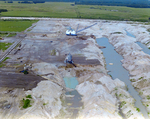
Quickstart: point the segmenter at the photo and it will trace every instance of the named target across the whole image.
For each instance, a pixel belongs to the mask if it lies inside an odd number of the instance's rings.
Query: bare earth
[[[138,92],[142,92],[142,101],[146,108],[147,112],[150,112],[149,103],[150,103],[146,96],[150,94],[149,87],[145,82],[141,84],[138,80],[142,75],[147,82],[147,84],[150,80],[150,75],[149,71],[150,57],[148,54],[142,54],[140,47],[136,45],[135,41],[140,41],[149,47],[150,37],[147,29],[150,28],[150,25],[144,25],[141,23],[136,23],[116,21],[73,19],[46,19],[46,18],[39,21],[22,33],[20,33],[15,37],[9,38],[5,38],[4,42],[12,42],[20,38],[20,35],[27,34],[23,39],[20,50],[15,49],[8,55],[11,59],[5,60],[6,66],[0,69],[0,119],[50,119],[55,118],[62,119],[71,118],[72,112],[67,110],[69,104],[64,105],[64,101],[66,97],[65,92],[72,90],[66,88],[63,78],[66,77],[76,77],[79,83],[76,88],[77,92],[82,95],[82,99],[83,107],[77,107],[79,112],[76,119],[97,119],[101,118],[110,119],[121,119],[123,117],[130,119],[144,119],[142,113],[137,110],[134,104],[135,100],[128,92],[125,83],[117,79],[113,80],[107,73],[105,65],[105,59],[101,50],[102,47],[97,45],[95,38],[100,38],[104,36],[108,38],[110,43],[113,44],[119,54],[123,56],[123,66],[135,77],[129,77],[136,80],[133,84],[133,86],[138,87]],[[78,36],[66,36],[67,26],[71,26],[75,31],[79,23],[79,30],[95,23],[99,23],[98,24],[79,33]],[[74,67],[71,65],[64,64],[65,54],[72,53],[74,63],[78,67]],[[31,104],[32,106],[25,109],[22,108],[22,100],[28,95],[32,95]],[[22,71],[25,64],[30,65],[29,74],[26,75],[19,72]],[[137,38],[129,38],[126,34],[125,29],[132,33]],[[121,34],[116,34],[116,32],[121,32]],[[136,59],[132,58],[136,56]],[[145,66],[147,70],[144,70]],[[119,96],[121,94],[124,96]]]

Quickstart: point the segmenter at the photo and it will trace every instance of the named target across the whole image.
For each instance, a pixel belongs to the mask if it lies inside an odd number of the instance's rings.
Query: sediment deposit
[[[135,118],[140,119],[144,119],[142,113],[134,106],[135,100],[130,94],[124,82],[117,78],[113,80],[110,75],[107,74],[105,59],[101,50],[104,47],[97,44],[95,38],[107,37],[118,53],[123,56],[122,64],[124,68],[128,70],[130,74],[130,79],[126,79],[132,81],[133,86],[137,89],[148,112],[150,112],[149,103],[149,86],[150,74],[149,72],[150,56],[141,51],[141,48],[134,42],[139,41],[146,44],[149,47],[150,38],[147,29],[150,27],[141,23],[132,23],[116,21],[73,19],[48,19],[44,20],[40,20],[30,28],[30,31],[27,30],[23,33],[28,34],[21,43],[23,47],[15,55],[13,50],[9,56],[11,59],[6,60],[6,68],[12,68],[7,74],[14,74],[18,73],[18,80],[25,76],[20,74],[19,70],[23,70],[24,65],[31,65],[29,72],[29,74],[37,78],[28,84],[31,89],[26,89],[23,87],[7,87],[7,84],[1,85],[0,112],[1,119],[45,119],[58,118],[60,119],[71,118],[71,112],[67,110],[69,104],[64,104],[66,95],[65,94],[66,91],[73,90],[66,88],[63,78],[66,77],[76,77],[79,83],[75,88],[82,97],[83,106],[78,107],[77,119],[96,119],[100,118],[107,119],[119,119],[124,118],[133,119]],[[98,24],[79,33],[79,36],[65,36],[66,26],[70,26],[75,30],[79,23],[79,30],[95,23]],[[65,54],[70,53],[72,54],[74,63],[78,67],[64,64]],[[24,110],[23,106],[23,99],[28,99],[25,97],[30,95],[32,96],[30,106]],[[137,37],[135,38],[127,36],[125,30],[130,32]],[[43,78],[35,85],[30,85],[35,82],[38,77]],[[9,77],[5,76],[0,77],[2,81]],[[8,43],[14,39],[6,39]],[[5,70],[1,68],[1,75]],[[11,79],[15,81],[15,77]]]

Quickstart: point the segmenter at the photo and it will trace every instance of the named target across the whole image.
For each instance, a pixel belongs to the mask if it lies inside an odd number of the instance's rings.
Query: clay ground
[[[89,59],[87,60],[85,56],[82,53],[82,49],[84,49],[89,44],[85,43],[86,38],[87,39],[91,36],[85,36],[83,32],[79,34],[77,35],[79,36],[66,36],[65,33],[66,29],[65,27],[69,25],[59,24],[57,20],[55,21],[40,21],[35,25],[29,28],[31,30],[30,32],[26,32],[26,31],[23,33],[25,37],[19,37],[23,34],[21,33],[17,35],[17,36],[10,39],[4,39],[9,42],[13,42],[17,39],[23,38],[24,39],[21,43],[21,45],[20,50],[16,50],[19,48],[14,49],[9,55],[10,59],[9,59],[4,63],[7,63],[6,69],[1,68],[0,75],[0,86],[2,87],[17,88],[23,88],[26,90],[36,87],[37,83],[45,79],[38,76],[31,72],[30,71],[28,75],[23,75],[25,74],[18,72],[23,70],[24,64],[43,62],[51,63],[56,65],[58,67],[67,66],[64,62],[65,56],[66,58],[65,54],[71,53],[73,57],[73,60],[76,65],[100,65],[100,61],[96,59]],[[62,31],[58,31],[60,27]]]

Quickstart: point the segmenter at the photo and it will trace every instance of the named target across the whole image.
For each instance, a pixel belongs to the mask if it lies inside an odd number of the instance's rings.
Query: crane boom
[[[75,32],[78,33],[82,31],[91,27],[97,24],[97,23],[94,24],[89,26],[84,28],[85,29],[82,29],[78,31]],[[78,25],[79,27],[79,24]],[[78,27],[77,26],[77,28],[78,28]]]

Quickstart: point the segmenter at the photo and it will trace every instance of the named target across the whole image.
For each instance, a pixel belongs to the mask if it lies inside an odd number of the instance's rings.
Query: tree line
[[[150,1],[148,0],[15,0],[14,1],[18,1],[20,3],[38,3],[53,2],[74,2],[76,6],[77,5],[79,4],[86,5],[101,5],[116,6],[125,6],[129,7],[142,8],[150,8]],[[13,1],[13,0],[2,0],[9,3],[13,3]]]

